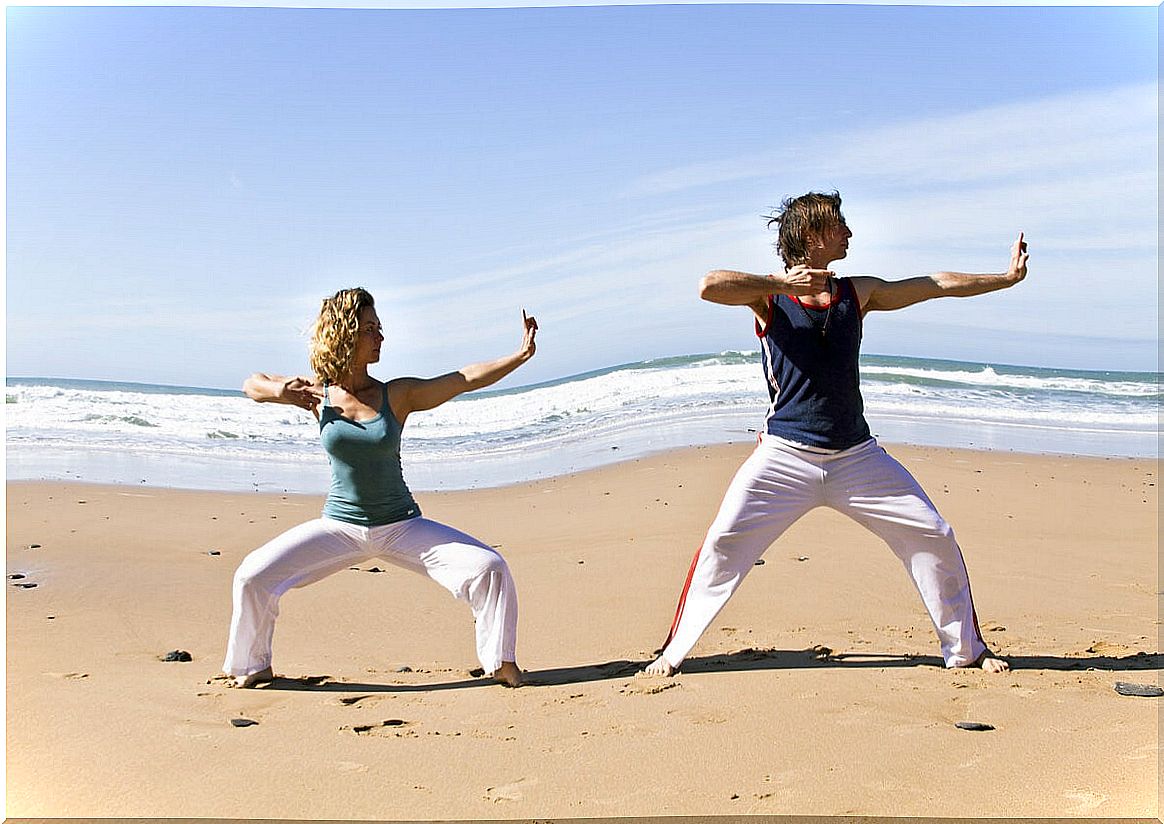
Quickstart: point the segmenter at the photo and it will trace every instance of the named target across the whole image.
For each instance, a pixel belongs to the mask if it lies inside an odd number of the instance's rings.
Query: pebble
[[[189,662],[193,660],[192,656],[188,651],[180,650],[172,650],[164,655],[161,660],[165,662]]]
[[[1156,685],[1132,683],[1128,682],[1116,682],[1114,687],[1116,692],[1122,695],[1140,697],[1159,697],[1164,695],[1164,689]]]
[[[235,727],[248,727],[260,723],[252,719],[239,717],[241,718],[232,718],[230,721],[231,725]]]
[[[207,554],[211,556],[220,556],[221,552],[217,550],[210,550]]]
[[[979,722],[967,721],[960,721],[955,723],[955,726],[960,729],[971,731],[988,731],[996,729],[992,725]]]

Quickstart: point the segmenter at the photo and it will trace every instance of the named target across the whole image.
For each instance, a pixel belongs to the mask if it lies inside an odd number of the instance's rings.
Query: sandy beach
[[[890,450],[913,471],[959,535],[986,639],[1015,669],[1004,675],[942,669],[935,635],[907,576],[880,541],[830,510],[813,511],[770,549],[674,679],[635,677],[667,632],[687,567],[735,469],[752,447],[736,444],[665,453],[578,474],[505,488],[416,495],[426,515],[457,526],[500,548],[514,572],[520,596],[519,660],[531,685],[512,691],[475,676],[471,613],[436,585],[384,564],[367,563],[285,597],[275,641],[275,683],[241,692],[205,683],[220,668],[229,620],[231,573],[246,554],[283,529],[319,515],[321,496],[192,492],[145,487],[29,482],[7,483],[7,816],[168,817],[344,819],[452,819],[740,814],[989,817],[1159,817],[1159,699],[1119,695],[1115,682],[1161,682],[1157,462],[899,447]],[[190,662],[161,661],[172,649],[190,652]],[[980,721],[992,731],[959,730],[958,721]]]

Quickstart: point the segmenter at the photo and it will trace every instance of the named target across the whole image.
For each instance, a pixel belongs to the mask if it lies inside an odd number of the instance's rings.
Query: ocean
[[[677,447],[754,440],[769,405],[758,352],[730,351],[651,360],[607,368],[536,385],[466,394],[433,411],[412,414],[405,429],[403,457],[406,478],[416,490],[461,489],[501,485],[581,470]],[[6,477],[212,489],[321,493],[328,485],[327,460],[318,443],[318,427],[310,414],[295,407],[253,403],[241,391],[65,379],[8,377],[6,381]],[[862,388],[870,427],[880,441],[1019,452],[1159,458],[1160,373],[1084,371],[870,355],[861,359]]]

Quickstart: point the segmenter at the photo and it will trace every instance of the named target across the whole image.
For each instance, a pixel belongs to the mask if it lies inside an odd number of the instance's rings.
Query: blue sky
[[[1016,289],[969,300],[945,300],[871,317],[866,325],[865,352],[1096,369],[1158,369],[1157,7],[953,7],[753,4],[461,9],[126,8],[7,8],[7,373],[232,387],[253,371],[305,371],[305,333],[323,295],[358,284],[375,293],[388,338],[379,375],[432,374],[510,351],[518,343],[522,306],[540,318],[539,356],[507,383],[526,383],[652,357],[755,347],[747,310],[704,304],[696,295],[697,280],[711,267],[767,272],[780,265],[760,215],[791,193],[838,188],[855,238],[838,272],[901,277],[937,270],[999,271],[1020,228],[1032,245],[1031,275]]]

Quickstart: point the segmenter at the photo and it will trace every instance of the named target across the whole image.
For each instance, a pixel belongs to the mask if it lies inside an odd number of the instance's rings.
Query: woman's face
[[[380,357],[380,349],[384,338],[381,325],[377,314],[374,308],[366,306],[360,310],[358,315],[359,323],[353,361],[353,365],[365,365],[378,362]]]

